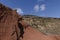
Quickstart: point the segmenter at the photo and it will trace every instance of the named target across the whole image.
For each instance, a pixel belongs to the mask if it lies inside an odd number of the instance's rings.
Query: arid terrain
[[[40,17],[35,17],[35,16],[28,16],[27,18],[26,16],[21,16],[21,15],[18,15],[18,13],[16,12],[16,10],[11,9],[11,8],[8,7],[3,5],[3,4],[0,4],[0,40],[60,40],[60,33],[59,32],[60,32],[60,29],[58,27],[60,27],[59,21],[60,22],[60,19],[57,19],[57,18],[48,18],[48,21],[47,18],[40,18]],[[58,36],[57,34],[59,34]],[[36,19],[36,18],[38,18]],[[37,20],[37,21],[36,21]],[[50,33],[51,33],[51,34]],[[48,35],[47,35],[48,34]]]
[[[48,17],[41,17],[33,15],[24,15],[23,17],[25,22],[34,28],[38,29],[39,31],[44,33],[47,34],[60,34],[60,18],[56,18]]]

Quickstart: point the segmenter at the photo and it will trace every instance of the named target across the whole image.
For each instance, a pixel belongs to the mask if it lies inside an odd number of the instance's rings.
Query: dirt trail
[[[60,40],[60,37],[59,36],[49,35],[45,35],[37,30],[38,29],[31,28],[33,27],[28,27],[27,29],[26,27],[23,37],[24,38],[20,40]]]

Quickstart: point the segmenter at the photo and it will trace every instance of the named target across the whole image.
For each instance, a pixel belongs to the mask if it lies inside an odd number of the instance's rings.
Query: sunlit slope
[[[56,18],[44,17],[40,17],[32,15],[24,15],[23,18],[25,22],[33,27],[46,34],[60,34],[60,18]]]

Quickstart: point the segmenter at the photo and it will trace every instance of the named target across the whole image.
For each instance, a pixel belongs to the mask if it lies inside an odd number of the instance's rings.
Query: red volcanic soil
[[[24,32],[23,39],[20,40],[60,40],[60,37],[59,36],[51,35],[46,35],[38,31],[38,30],[31,27],[27,27],[29,28],[26,28]]]

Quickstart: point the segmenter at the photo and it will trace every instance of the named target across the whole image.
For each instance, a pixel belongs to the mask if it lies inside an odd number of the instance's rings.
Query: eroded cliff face
[[[20,29],[18,27],[18,16],[15,10],[12,10],[12,9],[1,4],[0,5],[0,40],[19,40],[16,38],[20,35],[19,31],[20,33]]]
[[[29,25],[23,20],[22,16],[18,15],[16,11],[17,10],[12,10],[12,9],[1,4],[0,5],[0,40],[60,40],[60,35],[51,35],[53,34],[47,35],[41,32],[34,28],[33,28]]]

